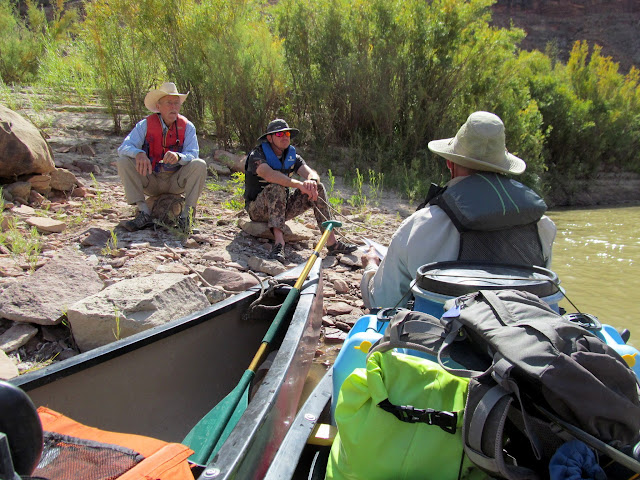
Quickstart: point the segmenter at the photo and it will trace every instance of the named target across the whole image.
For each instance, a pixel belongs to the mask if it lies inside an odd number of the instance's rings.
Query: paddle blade
[[[246,370],[237,386],[196,424],[183,440],[183,444],[190,447],[195,453],[190,456],[189,460],[200,465],[208,464],[226,440],[248,406],[248,397],[249,385],[255,373],[250,370]]]

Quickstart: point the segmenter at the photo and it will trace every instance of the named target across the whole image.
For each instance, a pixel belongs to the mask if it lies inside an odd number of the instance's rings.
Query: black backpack
[[[401,310],[393,317],[383,337],[371,348],[370,352],[401,348],[417,350],[433,356],[448,372],[471,378],[464,415],[463,438],[465,452],[473,462],[493,476],[510,479],[535,479],[548,477],[549,460],[560,445],[574,437],[584,441],[634,472],[640,472],[640,463],[620,451],[631,449],[640,439],[640,403],[637,378],[618,353],[589,331],[564,318],[533,294],[514,290],[483,290],[448,301],[445,305],[446,312],[440,320],[426,313]]]

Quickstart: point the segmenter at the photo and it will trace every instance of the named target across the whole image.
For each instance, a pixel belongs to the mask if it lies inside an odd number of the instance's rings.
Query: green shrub
[[[21,83],[33,81],[36,77],[38,69],[38,61],[43,51],[44,46],[39,37],[29,29],[25,21],[20,18],[16,9],[16,4],[10,0],[0,0],[0,77],[5,84]]]

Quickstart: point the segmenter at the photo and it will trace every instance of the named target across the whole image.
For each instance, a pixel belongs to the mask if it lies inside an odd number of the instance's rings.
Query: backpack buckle
[[[424,423],[430,425],[435,425],[439,427],[443,430],[448,433],[454,434],[457,427],[457,412],[439,411],[430,408],[424,409],[419,409],[409,405],[403,405],[401,406],[392,404],[387,398],[378,404],[379,407],[392,414],[401,421],[408,423]]]

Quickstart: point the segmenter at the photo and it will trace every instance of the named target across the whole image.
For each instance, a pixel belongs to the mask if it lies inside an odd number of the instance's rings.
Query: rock
[[[66,169],[59,168],[54,170],[50,174],[51,178],[50,187],[53,189],[58,190],[64,192],[69,192],[73,191],[75,186],[79,184],[74,174]]]
[[[217,262],[227,262],[231,261],[230,254],[225,250],[212,250],[205,253],[201,258],[205,260]]]
[[[202,290],[210,303],[213,304],[217,303],[227,298],[227,294],[223,290],[213,287],[204,287]]]
[[[5,277],[15,277],[24,276],[25,274],[24,270],[11,258],[9,256],[5,257],[0,257],[0,278]]]
[[[80,241],[81,245],[86,246],[95,246],[104,247],[111,238],[111,232],[100,228],[92,227],[84,232],[80,237]]]
[[[19,371],[17,367],[8,356],[4,352],[0,350],[0,380],[8,380],[15,377],[19,376]]]
[[[7,178],[14,178],[20,175],[35,173],[47,173],[55,169],[52,150],[38,129],[30,122],[17,113],[0,104],[0,177]]]
[[[216,267],[208,267],[202,272],[202,276],[207,282],[213,286],[219,285],[229,291],[243,291],[258,283],[258,281],[252,275],[231,270],[227,270]]]
[[[67,314],[76,342],[81,351],[86,351],[165,323],[208,307],[210,303],[192,278],[181,274],[165,273],[130,279],[118,282],[91,296],[77,302],[69,307]]]
[[[335,325],[335,321],[333,318],[333,317],[327,315],[322,317],[322,325],[326,327],[334,327]]]
[[[292,242],[307,241],[313,238],[313,234],[310,230],[296,222],[290,222],[290,224],[285,224],[283,231],[285,242]],[[273,235],[266,222],[255,222],[242,218],[238,220],[238,226],[247,233],[255,237],[266,238],[272,240],[274,239]]]
[[[246,156],[242,155],[236,155],[232,153],[228,152],[224,150],[215,150],[213,159],[217,162],[227,166],[231,171],[236,172],[244,172],[244,168]]]
[[[45,217],[29,217],[24,220],[28,225],[36,227],[38,231],[45,233],[60,233],[65,230],[67,226],[65,222],[60,221]]]
[[[231,175],[231,171],[229,167],[220,164],[216,162],[214,162],[209,164],[207,168],[209,172],[210,173],[215,176],[229,176]]]
[[[46,200],[46,198],[35,190],[31,190],[30,195],[29,193],[28,203],[31,205],[38,206],[38,207],[42,205]]]
[[[7,287],[0,297],[0,316],[13,321],[46,325],[59,324],[63,314],[70,305],[101,290],[103,285],[97,273],[86,263],[85,259],[72,249],[64,249],[59,252],[58,256],[27,277],[22,277]]]
[[[100,167],[92,162],[80,160],[74,161],[74,165],[80,169],[84,173],[92,173],[98,175],[102,173]]]
[[[44,195],[48,195],[51,189],[50,184],[51,180],[51,176],[48,174],[43,174],[39,175],[34,175],[30,176],[26,179],[31,185],[32,190],[34,190]]]
[[[14,207],[11,211],[16,214],[23,216],[31,216],[35,214],[35,209],[26,205],[22,205],[20,206]]]
[[[336,316],[335,319],[336,323],[340,322],[347,325],[349,331],[359,319],[362,315],[362,312],[355,309],[349,314],[345,314]]]
[[[24,345],[38,333],[38,328],[28,324],[16,323],[1,335],[0,336],[0,349],[6,353],[9,353],[16,350]]]
[[[326,309],[327,310],[327,314],[335,316],[351,313],[354,307],[344,302],[336,302],[328,305]]]
[[[71,196],[74,197],[79,198],[83,198],[88,196],[87,189],[84,187],[75,187],[71,192]]]
[[[341,330],[345,332],[349,332],[350,331],[352,326],[351,326],[348,324],[339,320],[336,320],[335,323],[336,328],[338,328]]]
[[[287,269],[283,264],[276,260],[270,260],[264,259],[257,257],[253,256],[248,259],[248,265],[251,270],[265,273],[272,276],[275,276],[286,271]]]
[[[346,332],[334,327],[324,327],[324,337],[325,343],[335,344],[339,343],[343,343],[347,336],[347,332]]]
[[[179,263],[175,262],[164,264],[159,265],[156,269],[156,273],[177,273],[185,275],[190,272],[189,268]]]
[[[349,286],[345,280],[341,279],[340,279],[333,280],[333,286],[336,292],[340,294],[348,293],[349,291]]]
[[[18,201],[24,204],[28,202],[29,195],[32,188],[30,182],[14,182],[3,187],[3,195],[6,194],[10,195],[13,201]]]
[[[322,259],[322,267],[324,271],[326,271],[336,266],[339,262],[336,256],[330,255]]]
[[[92,157],[96,155],[96,151],[95,150],[91,144],[80,144],[82,145],[77,145],[73,147],[73,150],[77,153],[81,155],[92,156]],[[83,163],[88,163],[90,162],[75,161],[74,163],[77,165],[81,168],[83,168],[78,164]]]
[[[340,258],[339,262],[344,265],[346,265],[352,267],[356,266],[359,267],[361,266],[361,258],[359,255],[349,254],[344,254],[340,256]]]

